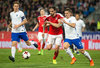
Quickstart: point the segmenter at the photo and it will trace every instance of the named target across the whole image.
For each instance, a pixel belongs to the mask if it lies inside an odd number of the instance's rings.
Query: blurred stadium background
[[[63,14],[64,14],[64,9],[67,7],[71,8],[73,12],[73,16],[76,12],[79,12],[81,19],[83,19],[86,26],[85,31],[86,32],[83,32],[82,42],[84,46],[84,49],[89,50],[90,54],[92,54],[92,56],[94,60],[97,65],[98,66],[93,68],[99,68],[100,62],[99,63],[100,59],[100,50],[99,52],[100,48],[100,1],[98,0],[0,0],[0,63],[4,62],[3,63],[5,64],[11,62],[6,58],[6,60],[1,58],[6,57],[8,57],[8,56],[10,53],[10,49],[9,49],[11,46],[11,32],[8,31],[8,25],[10,22],[10,16],[9,14],[12,10],[13,12],[13,2],[15,1],[19,1],[20,3],[20,11],[21,9],[24,13],[28,21],[28,24],[26,24],[26,28],[28,32],[28,35],[30,40],[34,40],[37,41],[37,35],[38,29],[34,32],[32,32],[32,30],[36,24],[37,22],[37,20],[36,20],[39,15],[39,11],[43,6],[44,10],[45,8],[46,14],[49,14],[48,9],[50,6],[55,6],[57,8],[57,12]],[[21,43],[23,43],[22,47],[24,48],[28,48],[31,49],[34,47],[29,47],[23,42]],[[24,60],[19,59],[21,60],[17,61],[17,66],[18,64],[19,61],[23,62]],[[62,65],[63,67],[59,67],[58,65],[57,68],[61,68],[65,68],[65,66],[63,66],[63,64]],[[76,68],[78,66],[81,68],[82,68],[81,65],[82,64],[78,65],[76,65]],[[20,58],[18,56],[21,56],[21,54],[19,54],[17,55],[18,58],[16,59]],[[36,59],[38,57],[34,54],[33,53],[33,57],[35,55]],[[35,51],[28,50],[32,53]],[[65,62],[62,62],[60,58],[57,58],[63,63]],[[84,64],[82,65],[87,65],[84,63],[88,62],[86,61],[87,62],[83,62]],[[52,66],[53,67],[52,68],[55,68],[54,67],[56,68],[57,67],[56,66]],[[52,52],[48,55],[50,57]],[[40,63],[39,61],[38,63],[38,59],[36,64]],[[27,62],[31,62],[32,59]],[[24,66],[25,63],[21,64]],[[49,67],[43,67],[46,68],[51,68]],[[70,68],[71,66],[69,65],[68,67]],[[75,66],[72,66],[72,68],[74,68]],[[61,51],[63,53],[66,55],[65,53]],[[48,59],[47,57],[46,55],[46,59]],[[79,64],[79,62],[77,62],[77,64]],[[2,63],[0,66],[2,67]],[[19,68],[23,68],[25,67],[21,67]],[[7,56],[5,55],[6,53],[7,55]],[[32,63],[28,64],[30,65]],[[66,67],[68,65],[66,65],[65,63]],[[88,65],[87,68],[89,68]],[[34,57],[33,60],[35,59]],[[82,61],[80,62],[81,63],[82,63]],[[50,52],[47,53],[48,54]],[[62,53],[61,55],[63,55]],[[45,62],[44,60],[43,62]],[[35,65],[34,63],[33,65]],[[15,67],[17,68],[19,67]],[[62,47],[61,48],[62,50]],[[35,52],[36,54],[36,51]],[[59,63],[60,65],[60,62]]]

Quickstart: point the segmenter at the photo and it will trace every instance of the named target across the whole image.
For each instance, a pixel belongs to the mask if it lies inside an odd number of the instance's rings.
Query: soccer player
[[[40,9],[40,16],[37,18],[38,22],[35,27],[33,28],[33,31],[35,31],[35,29],[37,29],[39,27],[39,31],[38,31],[38,50],[40,51],[38,53],[39,55],[43,55],[43,50],[45,46],[45,43],[47,38],[48,28],[47,27],[45,27],[45,31],[43,31],[43,25],[47,16],[45,15],[45,10],[44,9]],[[41,49],[41,44],[42,44],[42,49]],[[43,32],[45,33],[43,34]],[[44,42],[42,43],[42,42]],[[44,36],[43,36],[44,35]]]
[[[48,50],[52,50],[51,49],[54,43],[55,47],[55,50],[53,60],[53,64],[57,64],[56,59],[58,55],[59,51],[59,47],[61,46],[61,42],[63,37],[62,38],[63,29],[62,31],[62,26],[58,27],[55,27],[51,25],[49,25],[49,29],[47,42],[47,46]],[[62,19],[64,17],[60,14],[58,13],[56,13],[56,8],[54,7],[50,7],[49,10],[50,14],[46,19],[45,23],[50,23],[48,22],[54,23],[58,23],[58,19]]]
[[[78,13],[75,15],[76,21],[76,28],[77,32],[79,35],[80,40],[82,40],[82,32],[86,31],[85,30],[85,25],[84,21],[80,19],[80,15]]]
[[[82,32],[86,31],[85,30],[85,26],[84,21],[80,19],[80,17],[78,13],[75,14],[76,22],[76,29],[79,36],[80,40],[82,40]],[[78,52],[77,46],[76,48],[74,44],[73,47],[74,45],[74,50],[76,50],[76,54],[80,55],[79,54],[79,50]]]
[[[70,10],[72,9],[67,8],[65,11],[65,18],[60,21],[60,23],[56,24],[54,24],[52,23],[53,26],[60,27],[62,23],[62,20],[64,22],[63,25],[64,25],[65,33],[65,38],[64,42],[63,46],[64,44],[64,48],[66,51],[69,47],[70,46],[73,44],[77,47],[82,54],[88,58],[90,62],[90,66],[94,66],[94,63],[88,52],[83,49],[83,46],[80,39],[79,38],[79,37],[75,28],[76,26],[76,21],[75,17],[71,16],[72,11]],[[76,60],[76,58],[73,58],[71,64],[74,64]]]
[[[34,45],[34,46],[38,47],[36,43],[33,41],[29,41],[26,31],[24,24],[28,23],[27,22],[27,18],[26,20],[25,16],[23,12],[19,10],[19,2],[17,1],[15,1],[13,5],[13,7],[14,11],[10,13],[11,21],[12,25],[12,29],[11,33],[12,31],[11,36],[12,41],[11,54],[13,56],[9,56],[9,59],[13,62],[15,62],[15,55],[17,42],[20,42],[20,39],[23,39],[26,43],[28,46]]]

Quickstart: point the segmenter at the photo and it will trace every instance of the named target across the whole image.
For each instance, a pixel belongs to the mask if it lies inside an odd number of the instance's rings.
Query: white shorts
[[[38,32],[38,40],[43,40],[42,34],[43,34],[42,32]],[[47,33],[44,33],[44,39],[45,41],[47,38]]]
[[[55,44],[56,45],[61,46],[61,42],[63,37],[62,38],[62,34],[58,35],[51,35],[49,34],[48,36],[47,45],[51,44]]]

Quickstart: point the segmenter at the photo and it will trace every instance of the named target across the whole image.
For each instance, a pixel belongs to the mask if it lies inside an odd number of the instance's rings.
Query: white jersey
[[[11,20],[12,24],[12,32],[15,33],[26,32],[25,26],[23,25],[19,27],[16,29],[14,29],[14,26],[20,24],[25,18],[26,20],[24,13],[23,12],[19,10],[20,11],[14,12],[14,11],[10,13]]]
[[[70,26],[65,23],[63,23],[65,32],[65,38],[70,39],[74,39],[79,38],[79,37],[77,33],[76,28],[74,28]],[[74,16],[71,16],[71,17],[67,19],[68,18],[64,18],[64,20],[68,23],[76,23],[76,20]]]
[[[81,38],[82,36],[82,28],[86,26],[85,25],[83,21],[83,20],[80,19],[76,21],[76,27],[77,33],[78,33]]]

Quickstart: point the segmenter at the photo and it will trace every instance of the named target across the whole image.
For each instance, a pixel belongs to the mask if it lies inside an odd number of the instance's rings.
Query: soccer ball
[[[29,59],[30,55],[31,54],[27,51],[25,51],[22,53],[22,57],[25,59]]]

